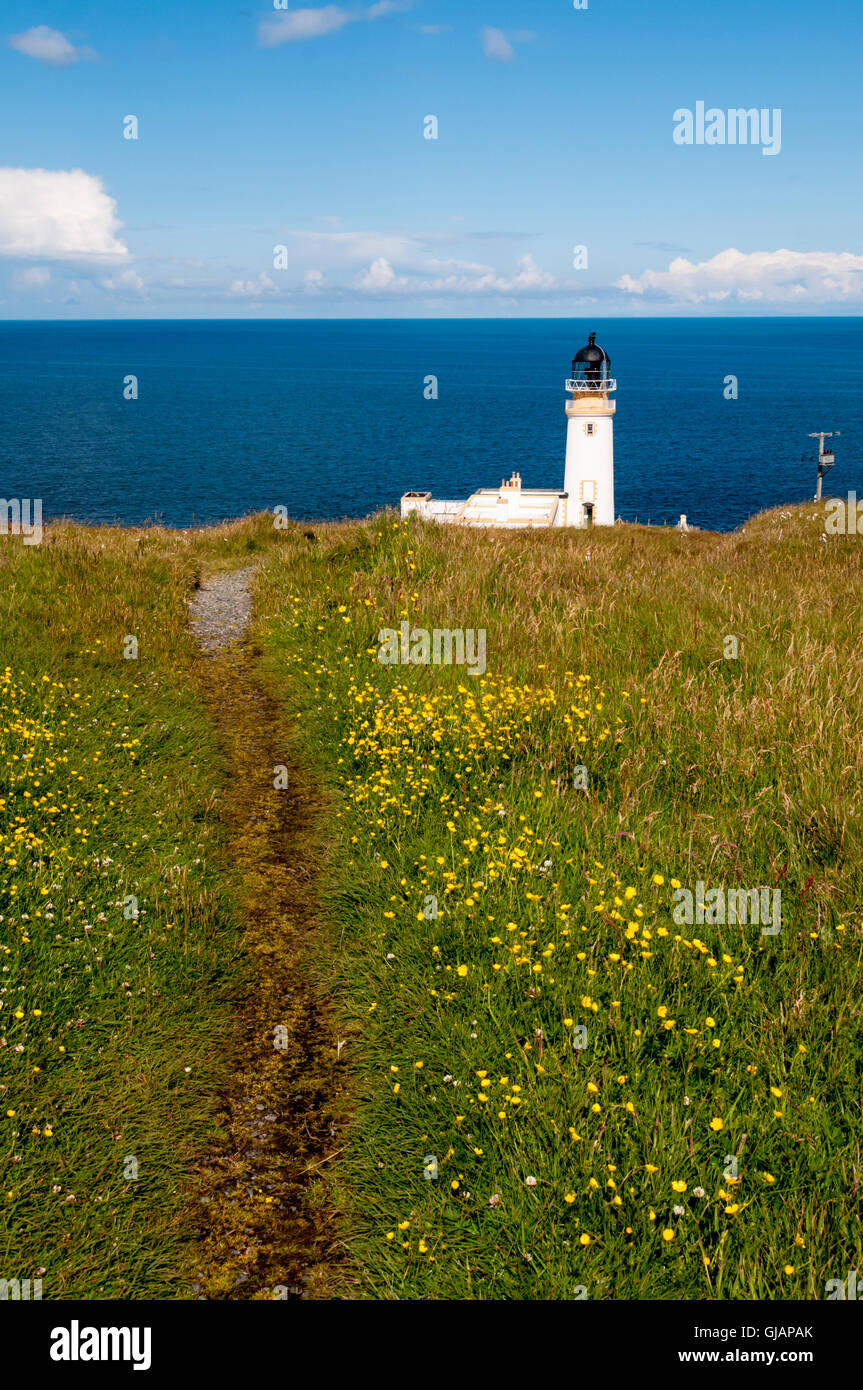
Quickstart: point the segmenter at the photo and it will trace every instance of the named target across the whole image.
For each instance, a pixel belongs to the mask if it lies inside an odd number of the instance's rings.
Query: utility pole
[[[822,479],[824,470],[834,465],[835,457],[831,446],[825,451],[824,443],[825,439],[834,435],[839,436],[842,432],[837,431],[833,432],[818,432],[810,433],[808,437],[819,439],[818,468],[815,501],[820,501],[822,494]]]

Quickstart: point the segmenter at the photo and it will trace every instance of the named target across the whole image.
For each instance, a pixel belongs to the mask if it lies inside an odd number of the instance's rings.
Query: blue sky
[[[577,11],[571,0],[345,0],[345,4],[241,7],[229,0],[150,0],[138,6],[102,0],[35,3],[4,0],[0,36],[0,313],[4,318],[480,316],[839,313],[863,312],[860,155],[863,4],[850,0],[592,0]],[[704,102],[718,138],[727,110],[750,107],[770,114],[758,143],[679,144],[685,110]],[[137,117],[138,139],[123,138],[124,117]],[[438,139],[423,138],[427,116],[436,117]],[[287,247],[287,268],[275,266],[277,246]]]

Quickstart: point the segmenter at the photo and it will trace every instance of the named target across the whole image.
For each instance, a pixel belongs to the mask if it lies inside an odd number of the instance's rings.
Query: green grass
[[[224,1074],[232,1025],[232,1001],[243,976],[239,929],[217,817],[223,762],[190,674],[195,656],[183,601],[202,559],[245,554],[248,526],[197,540],[195,561],[183,536],[54,526],[38,550],[8,541],[0,552],[0,620],[7,677],[0,680],[0,1057],[3,1061],[0,1088],[0,1278],[43,1278],[43,1298],[177,1297],[187,1288],[180,1273],[197,1215],[188,1198],[191,1165],[211,1130],[215,1094]],[[138,659],[125,659],[129,635],[138,637]]]
[[[230,861],[223,809],[230,764],[209,715],[184,601],[200,573],[258,562],[253,627],[292,732],[292,785],[313,796],[323,924],[298,967],[328,998],[348,1090],[338,1103],[346,1121],[310,1197],[324,1210],[333,1202],[346,1258],[330,1270],[328,1292],[344,1298],[495,1298],[822,1299],[826,1282],[860,1267],[861,955],[863,951],[861,554],[856,537],[824,537],[823,513],[811,507],[764,514],[729,536],[628,526],[588,533],[481,534],[381,518],[277,531],[266,516],[191,534],[51,526],[41,547],[0,546],[0,623],[9,678],[0,682],[0,1278],[43,1278],[43,1297],[186,1297],[206,1233],[197,1201],[202,1157],[213,1149],[218,1089],[230,1083],[241,1012],[254,981],[240,904],[254,900],[255,864]],[[378,662],[379,629],[486,629],[488,671]],[[674,922],[674,890],[707,888],[782,890],[782,929]],[[138,637],[137,660],[123,659],[127,636]]]
[[[630,527],[588,534],[480,535],[377,518],[368,523],[286,533],[262,579],[258,626],[306,755],[335,796],[327,877],[334,942],[322,943],[319,971],[333,989],[357,1093],[351,1145],[332,1177],[359,1283],[343,1289],[370,1298],[640,1298],[823,1298],[825,1282],[858,1267],[861,1112],[861,673],[861,557],[854,538],[823,538],[823,514],[799,508],[763,515],[730,537]],[[421,628],[486,628],[489,672],[483,679],[443,666],[383,666],[376,659],[379,631],[404,619]],[[677,926],[672,917],[672,879],[685,887],[781,889],[783,928],[764,937],[758,926]],[[577,1027],[587,1027],[587,1047],[572,1048]],[[578,790],[577,764],[587,767],[588,790]],[[738,658],[726,659],[728,636],[738,637]]]

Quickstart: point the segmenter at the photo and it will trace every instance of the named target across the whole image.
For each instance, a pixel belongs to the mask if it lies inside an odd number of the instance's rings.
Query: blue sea
[[[564,386],[573,356],[593,330],[609,355],[618,384],[615,429],[616,510],[626,520],[675,523],[682,512],[698,527],[731,530],[759,509],[810,499],[815,485],[815,430],[841,430],[825,492],[863,491],[863,318],[242,321],[0,322],[0,496],[42,498],[44,517],[184,527],[283,505],[296,520],[359,517],[397,502],[407,488],[429,489],[436,497],[462,497],[518,469],[526,486],[562,487],[565,443]],[[127,377],[137,377],[138,400],[123,398]],[[425,381],[436,377],[438,399],[426,399]],[[726,378],[737,378],[737,399],[726,399]]]

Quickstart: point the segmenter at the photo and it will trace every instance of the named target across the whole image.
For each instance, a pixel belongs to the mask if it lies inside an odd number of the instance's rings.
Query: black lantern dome
[[[572,379],[583,379],[598,385],[607,380],[610,374],[610,359],[606,353],[595,341],[596,334],[591,332],[587,345],[576,354],[572,362]]]

